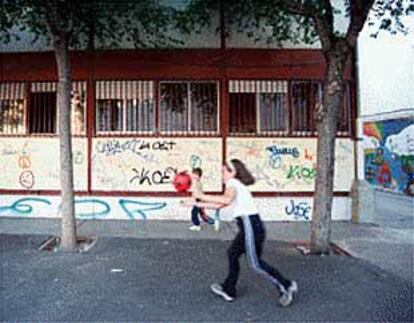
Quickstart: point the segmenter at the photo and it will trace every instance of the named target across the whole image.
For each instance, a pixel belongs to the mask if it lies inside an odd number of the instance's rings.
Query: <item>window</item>
[[[256,133],[257,129],[256,112],[256,94],[252,93],[230,93],[229,110],[230,133]]]
[[[351,87],[349,82],[346,82],[344,86],[344,91],[342,104],[341,104],[339,113],[338,118],[338,122],[337,131],[339,135],[346,135],[350,133],[351,119]]]
[[[218,91],[216,82],[206,82],[160,82],[160,89],[159,108],[160,128],[161,132],[170,132],[217,133],[218,129]]]
[[[51,134],[56,133],[56,115],[57,97],[56,92],[36,92],[30,94],[28,114],[29,124],[29,133],[34,133],[43,134],[47,133]]]
[[[24,83],[12,82],[14,83],[0,83],[0,134],[24,134],[24,107],[25,103],[24,96]]]
[[[218,102],[217,83],[199,83],[191,83],[190,89],[191,105],[191,115],[190,119],[191,131],[208,132],[218,132]]]
[[[31,83],[28,110],[28,132],[32,134],[57,134],[57,119],[58,115],[57,102],[57,82],[37,82]],[[85,133],[86,92],[86,82],[72,82],[71,103],[71,126],[72,134],[77,135],[81,135]]]
[[[72,86],[71,101],[71,128],[72,134],[76,135],[80,135],[85,134],[85,130],[86,104],[87,100],[86,91],[86,82],[73,82]]]
[[[288,100],[287,81],[230,81],[229,88],[229,128],[231,134],[246,134],[250,133],[271,134],[276,134],[285,133],[288,129]]]
[[[96,83],[96,126],[97,132],[140,133],[147,133],[154,131],[154,116],[153,81],[100,81]]]
[[[302,135],[310,135],[316,133],[316,121],[314,112],[318,105],[322,104],[322,84],[306,81],[296,81],[292,83],[292,112],[293,116],[292,125],[292,129],[295,134]]]
[[[189,107],[189,96],[188,83],[162,83],[160,86],[160,103],[159,107],[160,111],[160,131],[188,131]]]

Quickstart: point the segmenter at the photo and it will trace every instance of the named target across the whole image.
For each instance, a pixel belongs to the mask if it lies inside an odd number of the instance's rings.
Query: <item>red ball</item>
[[[173,185],[178,192],[183,193],[181,192],[186,192],[190,189],[191,185],[191,176],[186,172],[181,172],[176,174],[173,180]]]

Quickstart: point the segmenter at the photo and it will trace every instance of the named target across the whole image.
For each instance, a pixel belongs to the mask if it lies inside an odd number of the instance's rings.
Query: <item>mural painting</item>
[[[365,122],[363,125],[364,145],[364,165],[365,179],[374,186],[383,188],[402,193],[410,196],[414,196],[414,118],[402,118],[375,122]]]

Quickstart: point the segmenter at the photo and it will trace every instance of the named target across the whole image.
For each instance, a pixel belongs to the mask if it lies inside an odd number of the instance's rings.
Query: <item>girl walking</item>
[[[228,206],[232,207],[233,215],[239,229],[239,231],[227,251],[229,264],[229,268],[227,276],[222,284],[215,284],[211,285],[212,292],[222,297],[227,301],[233,301],[236,296],[236,286],[239,276],[240,268],[239,259],[242,254],[246,253],[249,266],[275,287],[279,292],[279,303],[283,306],[289,306],[292,302],[294,296],[298,289],[296,282],[287,279],[277,270],[261,259],[263,245],[265,238],[265,229],[252,196],[247,186],[254,184],[255,180],[244,164],[239,159],[233,159],[228,163],[222,166],[222,176],[226,187],[224,195],[218,196],[208,195],[198,190],[194,190],[193,197],[201,201],[194,204],[199,207],[224,206]]]

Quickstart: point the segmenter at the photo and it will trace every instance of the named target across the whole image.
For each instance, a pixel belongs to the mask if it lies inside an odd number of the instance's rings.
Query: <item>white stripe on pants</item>
[[[254,233],[249,216],[243,216],[242,219],[244,228],[245,238],[245,242],[246,254],[249,266],[257,273],[263,277],[278,288],[281,293],[286,293],[286,289],[276,278],[272,276],[268,273],[261,267],[257,257],[255,239]]]

